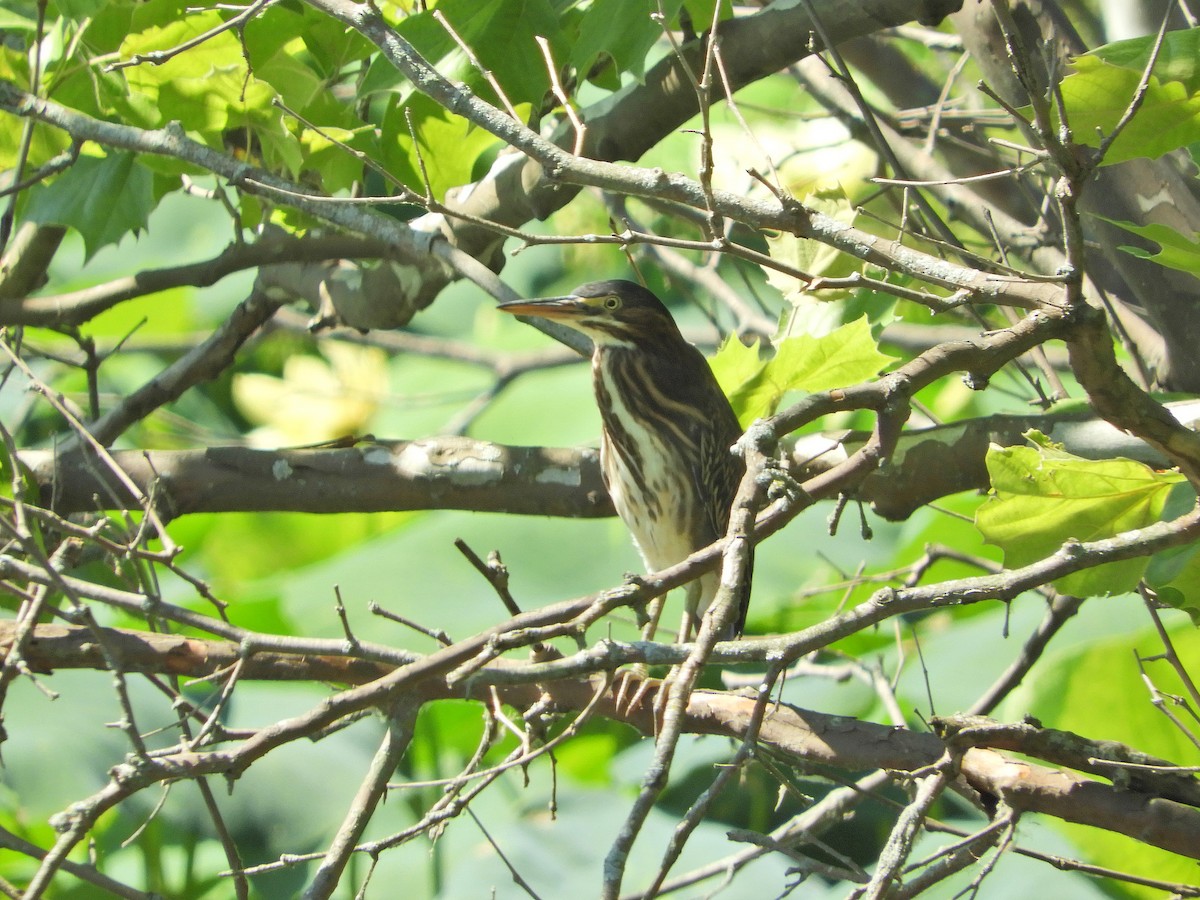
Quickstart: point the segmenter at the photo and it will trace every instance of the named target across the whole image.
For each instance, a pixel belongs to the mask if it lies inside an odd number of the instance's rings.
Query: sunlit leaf
[[[32,31],[36,29],[36,21],[34,20],[6,10],[0,9],[0,29],[12,31]]]
[[[143,64],[124,69],[131,93],[126,112],[138,118],[146,117],[142,124],[155,127],[175,120],[187,131],[199,134],[210,146],[220,146],[229,131],[249,130],[249,137],[241,139],[243,148],[252,155],[262,154],[262,162],[271,168],[284,168],[295,174],[300,166],[301,152],[294,136],[284,127],[281,112],[272,105],[277,95],[272,85],[251,75],[241,44],[232,30],[223,30],[184,52],[176,52],[186,43],[207,34],[224,22],[217,12],[191,14],[128,36],[121,46],[120,55],[127,60],[154,53],[174,54],[155,65]]]
[[[393,174],[420,195],[428,190],[439,200],[449,188],[471,182],[475,161],[498,141],[491,134],[450,112],[423,95],[411,96],[404,108],[394,108],[385,116],[381,143],[384,163]]]
[[[1184,480],[1177,472],[1158,472],[1139,462],[1123,459],[1090,460],[1076,457],[1052,446],[1044,437],[1033,432],[1034,447],[991,447],[986,462],[994,494],[976,513],[976,524],[988,542],[1003,548],[1006,567],[1015,568],[1033,563],[1055,552],[1065,541],[1094,541],[1146,526],[1158,520],[1172,486]],[[1147,560],[1140,558],[1099,565],[1057,580],[1056,586],[1061,592],[1085,596],[1117,594],[1132,590],[1146,568]]]
[[[809,275],[830,278],[845,277],[858,270],[861,265],[858,260],[831,247],[825,243],[784,232],[779,232],[767,237],[771,258]],[[838,187],[805,196],[805,204],[845,224],[853,224],[857,212],[844,192]],[[793,302],[808,287],[808,282],[773,268],[766,268],[765,272],[769,283],[787,299]],[[825,301],[842,299],[851,292],[847,290],[826,290],[804,296]]]
[[[727,0],[683,0],[683,5],[691,16],[694,29],[699,33],[707,30],[711,24],[714,12],[719,2],[720,6],[719,17],[721,21],[731,18],[733,14],[731,3]]]
[[[1112,145],[1102,163],[1109,165],[1137,157],[1153,158],[1200,140],[1200,80],[1197,76],[1197,55],[1200,51],[1200,29],[1168,33],[1149,80],[1140,108]],[[1096,148],[1111,133],[1127,111],[1138,89],[1155,38],[1149,37],[1115,43],[1073,60],[1074,72],[1061,82],[1061,92],[1074,141]]]
[[[1164,81],[1176,81],[1182,83],[1192,94],[1200,90],[1200,27],[1175,31],[1168,31],[1155,58],[1153,74]],[[1088,53],[1084,58],[1096,58],[1116,67],[1126,68],[1141,74],[1149,60],[1157,37],[1149,35],[1107,44]]]
[[[731,336],[711,362],[718,381],[729,397],[743,427],[757,418],[772,414],[787,391],[801,390],[811,392],[849,385],[874,376],[895,358],[879,352],[866,318],[861,318],[819,338],[803,335],[781,341],[771,359],[759,362],[758,342],[747,348],[736,336]]]
[[[1196,625],[1200,625],[1200,546],[1193,542],[1157,553],[1151,558],[1145,574],[1145,582],[1157,592],[1158,598],[1163,602],[1187,613]],[[1169,495],[1162,514],[1165,519],[1175,518],[1190,511],[1196,505],[1196,494],[1189,483],[1183,482],[1174,487]]]

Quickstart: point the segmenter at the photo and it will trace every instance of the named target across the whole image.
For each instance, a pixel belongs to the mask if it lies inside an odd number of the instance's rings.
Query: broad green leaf
[[[1200,626],[1200,549],[1192,543],[1168,555],[1156,554],[1151,560],[1145,575],[1145,580],[1155,591],[1159,600],[1188,614],[1195,625]],[[1165,578],[1164,573],[1176,569],[1173,577]]]
[[[820,337],[800,336],[789,338],[781,343],[773,360],[774,378],[787,384],[787,390],[798,389],[813,392],[846,386],[875,376],[896,358],[880,352],[865,316]]]
[[[143,3],[129,2],[129,0],[119,0],[105,4],[87,23],[83,38],[89,53],[97,55],[116,53],[127,36],[146,26],[150,23],[133,24],[141,20],[139,14],[144,8],[156,3],[161,4],[163,0],[149,0]],[[99,78],[101,66],[92,67],[91,75]],[[125,83],[116,71],[108,74]]]
[[[1138,157],[1153,158],[1200,140],[1200,79],[1197,75],[1196,55],[1200,50],[1200,28],[1169,33],[1153,69],[1141,107],[1110,148],[1103,162],[1107,165]],[[1125,113],[1136,92],[1153,43],[1153,38],[1141,38],[1111,45],[1075,59],[1071,65],[1075,72],[1062,81],[1061,91],[1074,140],[1088,146],[1098,147],[1102,139],[1112,132]]]
[[[1160,600],[1189,614],[1195,624],[1200,625],[1200,546],[1193,542],[1183,546],[1169,549],[1156,554],[1151,558],[1144,577],[1149,586],[1156,591]],[[1171,519],[1186,513],[1195,506],[1197,499],[1196,494],[1189,483],[1184,482],[1176,485],[1172,490],[1162,513],[1163,519]]]
[[[810,275],[832,278],[845,277],[858,270],[860,264],[858,260],[819,241],[799,237],[784,231],[767,237],[771,258]],[[852,224],[856,216],[856,210],[843,190],[838,187],[805,195],[804,203],[846,224]],[[791,302],[795,303],[797,298],[807,288],[807,283],[775,269],[767,268],[765,272],[769,283]],[[807,297],[822,300],[839,300],[849,295],[850,290],[834,291],[827,290]],[[788,187],[794,191],[805,186],[798,183],[790,183]]]
[[[832,278],[845,277],[857,269],[858,261],[821,242],[781,232],[767,238],[770,255],[773,259],[806,273]],[[769,283],[792,303],[805,291],[808,283],[794,276],[769,267],[765,272]],[[805,296],[818,300],[834,300],[843,299],[850,293],[849,289],[839,291],[827,290]]]
[[[242,45],[232,31],[226,30],[183,52],[178,52],[159,65],[142,64],[124,70],[133,95],[129,108],[131,116],[151,112],[153,119],[141,123],[152,127],[177,120],[187,131],[200,134],[210,146],[219,146],[226,131],[249,127],[260,145],[264,164],[273,168],[285,166],[294,173],[300,161],[299,146],[283,126],[280,112],[271,105],[277,94],[269,84],[249,75]],[[219,13],[210,12],[184,16],[163,26],[153,26],[130,36],[122,43],[121,56],[126,59],[151,52],[172,50],[224,23]]]
[[[1146,225],[1139,225],[1129,222],[1098,217],[1109,223],[1154,242],[1160,246],[1159,253],[1150,253],[1141,248],[1133,246],[1121,246],[1122,250],[1138,257],[1150,260],[1170,268],[1195,274],[1200,274],[1200,234],[1195,234],[1190,238],[1165,225],[1154,223]]]
[[[1184,84],[1192,94],[1200,90],[1200,27],[1184,30],[1167,32],[1155,60],[1153,74],[1164,81],[1176,81]],[[1141,74],[1150,58],[1156,39],[1154,35],[1114,42],[1091,51],[1086,56],[1100,59],[1114,66],[1126,68]]]
[[[441,198],[448,189],[471,181],[476,160],[497,143],[497,139],[460,116],[450,112],[423,94],[413,94],[404,108],[394,107],[384,117],[381,141],[383,162],[392,173],[416,192],[423,194],[426,189],[425,178],[429,181],[428,188],[436,198]],[[417,135],[415,147],[412,137],[412,131]]]
[[[36,29],[36,21],[32,19],[21,16],[16,13],[0,9],[0,30],[17,31],[32,31]]]
[[[30,81],[30,65],[28,55],[14,47],[10,47],[0,44],[0,77],[12,82],[21,89],[28,89]]]
[[[544,37],[550,44],[556,62],[560,67],[566,60],[567,51],[563,45],[554,8],[547,0],[444,0],[437,6],[472,49],[483,67],[494,75],[513,104],[528,102],[538,105],[549,87],[549,77],[535,37]]]
[[[436,777],[448,759],[456,762],[468,760],[476,749],[484,723],[477,706],[467,702],[454,700],[446,702],[433,703],[423,705],[418,715],[418,726],[415,730],[421,737],[414,736],[411,749],[411,756],[406,762],[416,771],[423,773],[428,777]]]
[[[1196,747],[1162,712],[1153,706],[1136,658],[1155,658],[1162,652],[1162,643],[1151,628],[1143,632],[1082,644],[1044,660],[1034,678],[1028,678],[1006,703],[1001,719],[1015,721],[1029,714],[1048,726],[1094,739],[1120,741],[1139,750],[1182,765],[1196,764]],[[1065,832],[1088,862],[1107,866],[1119,859],[1121,870],[1161,880],[1191,883],[1195,880],[1195,862],[1113,832],[1055,821],[1056,827]],[[1187,692],[1166,661],[1158,659],[1144,663],[1147,676],[1163,694],[1181,696]],[[1200,633],[1186,624],[1169,632],[1176,652],[1182,660],[1200,659]],[[1124,896],[1161,897],[1161,891],[1148,891]]]
[[[348,151],[348,147],[367,153],[370,158],[377,159],[381,156],[374,129],[357,117],[352,109],[332,96],[324,79],[294,56],[287,53],[280,53],[266,61],[255,65],[255,76],[275,88],[286,105],[314,127],[298,125],[298,140],[286,129],[255,129],[254,133],[265,147],[273,150],[292,172],[303,169],[306,180],[320,178],[320,185],[331,194],[346,189],[363,178],[363,164]]]
[[[289,108],[306,114],[311,104],[320,97],[328,95],[328,85],[314,70],[304,65],[293,55],[281,53],[255,65],[254,73],[256,78],[269,84],[278,94],[280,98]]]
[[[650,17],[658,13],[657,7],[642,0],[596,0],[585,12],[579,24],[579,35],[571,51],[570,62],[581,77],[586,76],[599,57],[606,56],[612,59],[618,73],[630,72],[640,81],[644,76],[647,54],[656,41],[663,36],[663,25]],[[663,3],[668,20],[674,18],[681,0]]]
[[[327,192],[332,193],[348,189],[363,179],[363,164],[347,151],[348,147],[367,153],[371,158],[379,159],[380,155],[375,129],[364,125],[352,131],[325,125],[320,133],[306,129],[301,135],[301,144],[304,149],[306,174],[310,170],[320,174],[322,184]]]
[[[479,61],[480,66],[495,78],[512,104],[530,103],[538,108],[550,86],[549,75],[535,37],[544,37],[550,44],[557,66],[567,63],[568,52],[551,0],[442,0],[436,7]],[[428,11],[405,17],[395,28],[447,80],[465,83],[468,87],[495,102],[492,91],[479,68],[473,65],[444,27]],[[362,88],[364,92],[396,91],[403,102],[413,95],[414,89],[385,59],[377,56],[369,69]]]
[[[348,65],[360,65],[362,60],[377,52],[375,47],[357,31],[346,28],[336,19],[318,12],[307,4],[298,4],[302,11],[303,23],[299,30],[299,39],[302,43],[304,54],[322,74],[332,77]],[[283,9],[288,8],[282,4],[278,8]]]
[[[136,162],[134,153],[114,152],[104,158],[82,157],[68,171],[48,185],[36,187],[31,193],[24,215],[26,219],[44,224],[58,224],[76,229],[84,239],[86,256],[90,258],[101,247],[118,241],[128,233],[138,234],[142,231],[155,204],[152,174]]]
[[[395,28],[413,47],[418,53],[444,77],[452,82],[468,84],[476,90],[480,81],[472,79],[473,70],[466,55],[433,17],[428,12],[405,17]],[[416,92],[415,87],[381,54],[374,54],[359,89],[366,96],[382,92],[396,92],[398,102],[403,103]]]
[[[779,343],[773,358],[760,362],[757,342],[748,348],[735,337],[729,339],[710,363],[719,382],[726,391],[743,427],[758,418],[774,413],[786,392],[797,390],[813,392],[848,385],[874,376],[895,358],[879,352],[865,316],[821,337],[801,336],[786,339]]]
[[[717,5],[718,0],[683,0],[683,5],[692,17],[693,28],[699,33],[707,31],[712,21],[714,9]],[[721,9],[719,15],[721,21],[731,18],[733,14],[731,3],[727,0],[719,0]]]
[[[583,734],[569,741],[556,751],[557,761],[563,772],[582,784],[589,784],[604,787],[610,786],[615,782],[611,770],[614,757],[621,748],[621,743],[617,735],[612,731],[597,731],[597,733]]]
[[[24,121],[14,116],[1,116],[0,121],[0,171],[9,171],[13,169],[19,156],[25,161],[25,165],[31,169],[36,166],[40,166],[66,149],[70,142],[64,132],[45,126],[35,125],[27,153],[22,154]]]
[[[57,12],[66,18],[79,20],[88,19],[92,17],[102,10],[109,0],[56,0],[55,6]]]
[[[1073,456],[1053,446],[1040,434],[1030,433],[1037,447],[991,447],[986,462],[994,494],[978,509],[975,523],[987,541],[1002,548],[1006,567],[1017,568],[1047,557],[1068,540],[1093,541],[1147,526],[1158,520],[1172,487],[1184,479],[1179,473],[1158,472],[1139,462],[1125,459],[1089,460]],[[1131,591],[1146,568],[1146,559],[1131,559],[1107,564],[1078,572],[1054,582],[1060,591],[1081,596],[1109,595]]]
[[[30,143],[22,159],[28,171],[44,163],[68,147],[70,142],[66,134],[60,130],[39,124],[34,126]],[[0,171],[15,169],[17,158],[25,149],[23,143],[27,120],[12,115],[0,115]],[[0,78],[12,82],[21,89],[28,89],[30,82],[30,72],[28,56],[14,47],[9,47],[0,41]]]
[[[286,630],[301,630],[293,620],[294,610],[277,607],[276,586],[268,582],[274,576],[305,567],[353,550],[364,542],[420,518],[421,513],[398,512],[372,517],[353,514],[336,514],[322,517],[286,512],[201,514],[184,517],[172,523],[172,535],[182,544],[188,546],[194,561],[203,567],[219,595],[238,597],[239,604],[252,600],[263,604],[254,614],[284,619]],[[240,550],[253,545],[261,552],[245,553]],[[247,621],[246,627],[257,627]]]
[[[146,2],[133,4],[128,35],[134,35],[147,31],[152,28],[162,28],[185,17],[189,8],[194,5],[185,0],[146,0]]]
[[[725,340],[715,355],[708,360],[719,384],[726,395],[730,395],[759,374],[767,363],[761,357],[760,341],[756,338],[751,345],[743,344],[736,334],[731,334]]]

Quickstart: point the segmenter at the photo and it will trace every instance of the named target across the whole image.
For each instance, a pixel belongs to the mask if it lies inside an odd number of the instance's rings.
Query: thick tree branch
[[[960,784],[986,797],[1001,798],[1015,808],[1116,831],[1187,857],[1200,859],[1194,836],[1200,828],[1200,808],[1149,793],[1088,780],[1067,770],[1056,770],[1007,758],[989,747],[996,746],[1059,763],[1073,760],[1064,754],[1064,735],[1043,737],[1038,729],[996,727],[994,745],[987,740],[988,730],[979,728],[963,758]],[[847,771],[878,769],[917,771],[936,763],[947,747],[938,736],[781,705],[772,705],[761,722],[757,741],[796,763],[824,765]],[[237,644],[105,629],[106,643],[120,649],[122,665],[128,670],[198,677],[216,675],[242,654]],[[241,673],[241,679],[332,680],[369,687],[387,671],[382,664],[277,653],[263,654]],[[681,715],[681,729],[687,733],[714,735],[741,740],[753,721],[757,698],[723,692],[695,691]],[[32,667],[45,673],[60,668],[107,668],[105,660],[87,646],[96,640],[90,628],[39,625],[26,653]],[[595,702],[595,682],[575,677],[509,685],[500,690],[503,701],[524,709],[547,690],[560,712],[584,710]],[[197,752],[166,757],[145,768],[149,783],[170,776],[191,777],[220,770],[219,760],[237,758],[242,750]],[[613,685],[595,710],[598,715],[627,722],[649,736],[657,730],[654,696],[662,683],[653,681],[648,701],[630,708]],[[473,697],[481,683],[471,680],[451,686],[432,672],[409,687],[406,697],[424,700]],[[0,651],[12,640],[12,623],[0,623]],[[1086,743],[1071,735],[1069,740],[1086,749]],[[1126,747],[1128,758],[1138,755]]]
[[[144,496],[154,494],[163,514],[170,517],[199,512],[291,511],[317,513],[368,512],[443,508],[569,517],[612,516],[595,449],[518,447],[448,436],[415,441],[371,441],[336,449],[259,450],[242,447],[215,447],[197,450],[114,450],[112,456]],[[887,466],[867,476],[855,493],[886,519],[901,520],[927,502],[960,491],[988,488],[984,458],[989,445],[1014,446],[1025,443],[1024,433],[1035,428],[1080,457],[1099,459],[1120,456],[1162,468],[1170,461],[1147,444],[1083,410],[1036,416],[996,416],[904,432]],[[81,454],[27,449],[17,455],[38,485],[41,504],[62,514],[93,511],[99,508],[138,509],[139,501]],[[793,473],[806,478],[840,464],[868,438],[863,432],[802,436],[790,451]],[[1177,420],[1191,427],[1200,417],[1200,401],[1186,401],[1166,406]]]
[[[449,436],[416,441],[362,442],[347,448],[264,451],[241,447],[220,447],[183,451],[116,451],[113,457],[145,494],[153,493],[164,515],[173,517],[190,513],[266,510],[323,513],[435,509],[439,508],[572,517],[608,516],[614,514],[602,480],[596,450],[515,447]],[[26,450],[18,456],[39,482],[43,503],[61,513],[91,511],[115,502],[137,509],[137,499],[114,484],[84,454]]]
[[[388,254],[388,246],[380,241],[346,235],[327,235],[316,237],[268,237],[251,244],[234,242],[214,258],[189,264],[145,271],[91,287],[56,295],[0,297],[0,324],[62,328],[82,324],[100,313],[126,300],[182,286],[204,287],[214,284],[231,273],[264,266],[350,257],[359,258],[378,258]]]

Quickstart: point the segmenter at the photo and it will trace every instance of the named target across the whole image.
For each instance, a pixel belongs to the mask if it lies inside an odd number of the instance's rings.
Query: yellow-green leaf
[[[800,390],[811,392],[849,385],[874,376],[894,358],[880,352],[871,334],[869,325],[865,317],[845,325],[822,337],[803,335],[786,339],[779,344],[773,358],[761,361],[758,342],[746,348],[736,337],[731,337],[710,363],[719,382],[727,394],[743,426],[776,410],[786,392]]]
[[[1045,442],[1032,447],[991,447],[986,462],[994,494],[978,510],[975,523],[987,541],[1002,548],[1006,567],[1017,568],[1047,557],[1069,540],[1093,541],[1147,526],[1158,520],[1172,486],[1184,480],[1177,472],[1158,472],[1139,462],[1126,459],[1091,460],[1075,457]],[[1146,569],[1147,559],[1131,559],[1082,570],[1054,583],[1060,591],[1083,596],[1116,594],[1131,590]]]
[[[1107,165],[1138,157],[1153,158],[1200,140],[1200,82],[1196,60],[1200,44],[1200,28],[1168,33],[1154,66],[1139,109],[1110,148],[1103,162]],[[1061,82],[1061,93],[1074,140],[1094,148],[1115,129],[1138,89],[1154,38],[1140,38],[1113,44],[1073,60],[1074,73]]]

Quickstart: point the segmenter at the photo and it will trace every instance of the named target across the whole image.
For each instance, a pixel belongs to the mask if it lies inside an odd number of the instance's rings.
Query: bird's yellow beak
[[[555,297],[516,301],[501,304],[496,307],[500,311],[521,316],[530,316],[551,319],[567,319],[576,318],[591,311],[589,307],[574,296]]]

